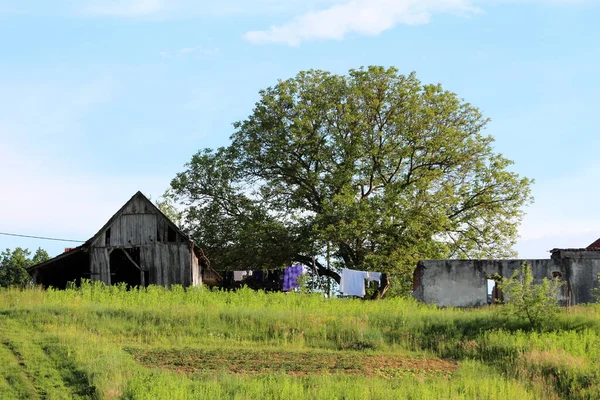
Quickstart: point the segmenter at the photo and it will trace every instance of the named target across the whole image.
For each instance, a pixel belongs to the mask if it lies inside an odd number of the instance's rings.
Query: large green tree
[[[13,250],[7,249],[0,254],[0,287],[23,286],[27,285],[32,279],[25,269],[30,266],[40,263],[49,259],[48,253],[39,247],[32,258],[29,250],[18,247]]]
[[[244,268],[252,266],[275,266],[292,261],[311,263],[315,259],[320,273],[339,280],[339,274],[322,266],[326,250],[330,247],[334,266],[387,272],[401,289],[408,290],[414,267],[419,259],[455,257],[503,257],[511,255],[524,207],[530,200],[530,181],[509,170],[512,162],[493,151],[492,138],[483,134],[488,121],[479,110],[438,85],[423,85],[413,73],[405,77],[394,68],[371,67],[351,71],[343,76],[315,70],[306,71],[262,91],[251,116],[235,124],[230,146],[214,150],[207,149],[199,151],[172,182],[172,191],[186,206],[186,225],[217,268]]]

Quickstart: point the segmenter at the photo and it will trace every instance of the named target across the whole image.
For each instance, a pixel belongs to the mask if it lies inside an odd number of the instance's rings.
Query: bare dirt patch
[[[137,362],[147,367],[168,369],[188,374],[218,371],[243,374],[284,373],[295,375],[326,374],[342,374],[372,376],[392,377],[410,374],[422,376],[436,375],[450,376],[459,365],[444,360],[424,359],[413,359],[390,355],[372,355],[355,352],[308,352],[261,350],[235,350],[175,349],[148,350],[127,348],[127,350]]]

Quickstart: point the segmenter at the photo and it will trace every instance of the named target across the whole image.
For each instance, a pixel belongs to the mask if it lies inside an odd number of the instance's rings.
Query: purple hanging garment
[[[284,271],[283,287],[283,291],[289,291],[299,287],[298,279],[302,274],[303,270],[302,269],[302,265],[296,265],[286,268]]]

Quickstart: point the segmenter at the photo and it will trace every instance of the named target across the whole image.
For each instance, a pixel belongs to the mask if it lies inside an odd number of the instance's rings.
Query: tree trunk
[[[382,273],[381,278],[381,282],[378,289],[375,291],[371,297],[371,300],[378,300],[382,299],[385,295],[390,286],[388,278],[386,273]]]

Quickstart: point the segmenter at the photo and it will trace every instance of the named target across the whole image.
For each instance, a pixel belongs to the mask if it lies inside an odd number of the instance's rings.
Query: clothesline
[[[275,291],[279,285],[279,290],[288,291],[294,290],[300,287],[298,278],[304,274],[304,269],[302,264],[296,264],[287,267],[268,269],[236,271],[226,271],[224,277],[226,281],[224,287],[228,287],[235,282],[242,282],[251,277],[254,283],[263,283],[271,286]],[[340,293],[349,296],[364,297],[366,294],[365,281],[370,282],[377,282],[379,287],[381,286],[382,272],[361,271],[344,268],[341,273],[340,288]]]
[[[370,282],[377,281],[379,286],[381,285],[381,280],[382,272],[373,272],[353,270],[345,268],[342,271],[340,283],[340,292],[345,295],[351,296],[364,297],[366,293],[365,284],[365,280]]]
[[[268,288],[269,287],[273,290],[278,290],[288,291],[296,289],[300,287],[298,279],[304,272],[303,265],[298,264],[283,268],[254,270],[234,271],[224,271],[223,276],[223,288],[235,287],[237,283],[245,282],[257,284],[259,288],[263,285]]]

